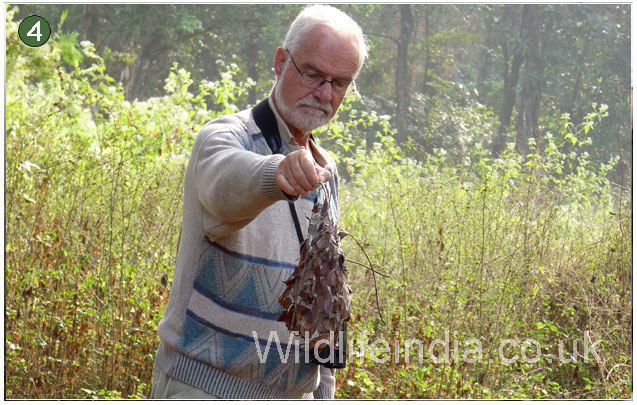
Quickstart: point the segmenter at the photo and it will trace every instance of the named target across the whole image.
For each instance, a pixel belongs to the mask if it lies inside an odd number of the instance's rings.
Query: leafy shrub
[[[104,72],[104,64],[89,42],[75,43],[76,35],[58,34],[40,49],[23,46],[17,37],[16,8],[7,11],[6,215],[7,231],[5,243],[7,382],[5,394],[9,398],[142,397],[148,395],[153,358],[158,342],[156,331],[168,295],[180,230],[183,175],[194,136],[204,122],[216,116],[208,110],[203,98],[220,88],[217,83],[200,83],[197,97],[187,91],[192,84],[187,71],[174,67],[166,81],[166,96],[131,102],[125,101],[123,88]],[[239,89],[227,76],[223,90],[231,94]],[[233,110],[224,99],[218,114]]]
[[[549,135],[542,150],[535,146],[526,158],[515,154],[512,144],[500,159],[492,159],[478,147],[471,151],[475,165],[447,164],[445,155],[427,156],[421,161],[406,157],[391,136],[386,136],[370,150],[359,148],[349,163],[356,171],[351,184],[344,188],[341,225],[358,238],[377,267],[392,276],[378,281],[385,325],[381,323],[374,304],[372,275],[352,268],[355,319],[350,326],[355,337],[368,331],[372,336],[390,342],[392,360],[381,364],[366,357],[339,375],[340,397],[410,398],[543,398],[626,397],[630,395],[631,339],[630,197],[605,179],[615,161],[594,170],[585,153],[562,153]],[[467,362],[461,357],[437,364],[425,354],[424,361],[407,361],[405,342],[416,338],[426,346],[447,336],[447,340],[458,342],[459,352],[472,352],[465,342],[481,342],[482,362]],[[526,340],[537,342],[542,356],[527,355],[535,362],[505,352],[505,360],[516,357],[514,362],[504,361],[498,349],[509,339],[522,348]],[[345,255],[356,261],[365,261],[356,244],[346,242]],[[564,125],[558,137],[571,141],[573,125]],[[583,357],[584,345],[593,346],[598,357]],[[408,353],[413,360],[417,352]]]

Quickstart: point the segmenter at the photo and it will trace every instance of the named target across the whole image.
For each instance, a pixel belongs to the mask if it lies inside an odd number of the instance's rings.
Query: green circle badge
[[[31,47],[39,47],[45,44],[51,36],[51,29],[49,23],[42,17],[36,15],[32,15],[27,17],[20,23],[18,31],[20,39],[27,45]]]

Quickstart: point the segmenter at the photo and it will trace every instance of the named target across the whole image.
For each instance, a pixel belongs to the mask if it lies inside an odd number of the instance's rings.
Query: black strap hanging
[[[298,239],[300,244],[303,243],[304,240],[297,213],[295,207],[294,203],[290,201],[288,201],[288,203],[294,223]]]
[[[260,128],[265,139],[273,154],[280,154],[282,146],[276,118],[271,110],[267,98],[258,103],[253,109],[253,114],[256,124]],[[297,213],[293,201],[288,201],[289,206],[295,227],[299,243],[302,243],[304,239]]]
[[[273,154],[280,154],[282,146],[277,123],[276,118],[271,110],[267,99],[264,99],[253,108],[253,115],[256,122]]]

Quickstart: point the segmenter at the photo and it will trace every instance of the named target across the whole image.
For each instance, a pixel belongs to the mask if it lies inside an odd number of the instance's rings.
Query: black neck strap
[[[254,107],[252,112],[256,123],[265,139],[273,154],[280,154],[281,152],[282,146],[276,118],[269,105],[268,99],[264,99]]]
[[[265,139],[273,154],[280,154],[282,150],[282,145],[277,123],[276,118],[269,105],[268,99],[264,99],[255,106],[252,111],[255,122],[261,131]],[[302,243],[304,239],[297,213],[293,201],[288,201],[290,210],[294,223],[299,243]]]

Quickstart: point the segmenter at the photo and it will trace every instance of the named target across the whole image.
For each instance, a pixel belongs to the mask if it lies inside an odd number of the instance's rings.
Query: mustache
[[[323,104],[311,96],[305,98],[300,100],[296,105],[297,107],[306,106],[322,110],[324,112],[329,116],[332,112],[332,106],[328,103]]]

